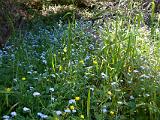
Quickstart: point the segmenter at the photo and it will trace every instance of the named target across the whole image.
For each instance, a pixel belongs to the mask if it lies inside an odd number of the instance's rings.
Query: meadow
[[[60,20],[54,23],[50,20],[48,25],[44,20],[38,19],[34,21],[24,30],[18,30],[11,36],[9,41],[5,47],[0,52],[0,117],[4,120],[41,120],[45,119],[50,120],[160,120],[160,15],[156,16],[154,13],[154,5],[152,5],[150,25],[146,25],[143,16],[144,14],[140,11],[133,17],[131,13],[126,17],[122,11],[117,11],[118,14],[112,19],[108,19],[103,25],[96,23],[92,24],[91,21],[85,21],[73,19],[66,22]],[[130,8],[131,12],[130,13],[134,12],[132,8]]]

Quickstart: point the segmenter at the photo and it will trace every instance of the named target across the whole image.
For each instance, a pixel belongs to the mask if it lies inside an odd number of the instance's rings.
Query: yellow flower
[[[70,109],[73,110],[74,110],[74,106],[70,106]]]
[[[96,62],[94,59],[93,64],[97,65],[95,64],[98,64],[97,61]]]
[[[107,95],[112,95],[111,91],[106,92],[109,94]]]
[[[84,119],[84,115],[80,115],[80,118]]]
[[[79,63],[84,64],[84,61],[82,60],[80,60]]]
[[[9,92],[7,93],[11,92],[11,88],[6,88],[6,92]]]
[[[111,113],[109,114],[114,115],[114,112],[112,111],[109,112]]]
[[[60,65],[59,67],[59,71],[62,71],[62,66]]]
[[[132,70],[131,66],[128,67],[128,72],[131,72]]]
[[[67,48],[66,46],[63,50],[66,54],[67,51]]]
[[[55,117],[53,117],[52,120],[59,120],[59,118]]]
[[[25,81],[27,79],[24,77],[22,77],[22,80]]]
[[[80,97],[75,97],[75,100],[78,101],[80,100]]]

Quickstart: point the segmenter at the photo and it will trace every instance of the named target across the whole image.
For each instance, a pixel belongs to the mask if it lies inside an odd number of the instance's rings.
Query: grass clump
[[[157,23],[152,24],[152,28],[142,27],[138,24],[136,22],[131,24],[127,17],[121,16],[116,16],[116,19],[109,20],[103,26],[93,27],[94,35],[88,28],[89,22],[74,21],[66,24],[58,23],[53,26],[46,26],[42,22],[35,24],[35,29],[25,31],[25,34],[18,34],[13,37],[11,41],[18,41],[19,44],[14,44],[3,49],[0,53],[0,101],[1,105],[0,110],[1,117],[4,119],[29,120],[33,119],[66,120],[77,120],[86,119],[90,120],[94,119],[101,120],[113,120],[142,119],[158,120],[160,117],[159,81],[160,65],[160,57],[159,50],[160,44],[159,40],[160,36],[159,28],[159,24]],[[140,13],[136,18],[141,23],[143,20]]]

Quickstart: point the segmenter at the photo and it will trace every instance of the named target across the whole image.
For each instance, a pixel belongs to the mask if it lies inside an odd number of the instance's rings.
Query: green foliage
[[[13,43],[0,51],[0,105],[0,117],[4,117],[4,115],[8,115],[13,119],[19,120],[42,119],[45,117],[50,120],[54,119],[67,120],[95,119],[100,120],[125,120],[129,119],[146,120],[144,119],[157,120],[160,118],[160,101],[159,97],[160,85],[159,86],[160,56],[159,51],[160,45],[159,38],[160,40],[159,23],[152,21],[152,25],[150,29],[141,26],[144,22],[143,17],[143,13],[139,13],[134,16],[124,16],[123,11],[118,11],[114,19],[110,19],[102,26],[94,26],[88,29],[90,22],[82,21],[76,21],[73,16],[73,20],[63,24],[62,21],[52,24],[52,18],[47,25],[44,18],[35,20],[30,26],[30,28],[25,30],[23,33],[18,31],[12,38]],[[15,116],[10,116],[14,110],[18,114]],[[152,16],[154,19],[154,15],[152,12]],[[66,16],[71,14],[69,12]]]

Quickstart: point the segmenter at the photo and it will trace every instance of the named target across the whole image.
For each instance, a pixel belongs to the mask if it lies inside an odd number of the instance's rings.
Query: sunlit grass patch
[[[1,85],[0,94],[2,106],[0,108],[0,112],[2,119],[7,119],[11,118],[16,119],[58,119],[62,120],[71,119],[96,119],[100,120],[107,119],[111,120],[118,119],[118,120],[125,119],[155,119],[160,118],[159,84],[160,56],[159,48],[160,44],[159,40],[160,36],[158,25],[153,27],[155,32],[151,34],[151,29],[146,27],[142,27],[135,24],[127,24],[123,17],[118,17],[115,19],[109,20],[100,30],[96,28],[96,33],[99,35],[100,39],[95,39],[92,33],[85,31],[88,27],[77,20],[75,23],[70,22],[66,25],[59,24],[56,26],[47,28],[43,25],[30,32],[26,31],[26,34],[20,36],[22,44],[13,49],[9,47],[3,50],[0,59],[0,81]],[[19,39],[17,36],[15,39]]]

